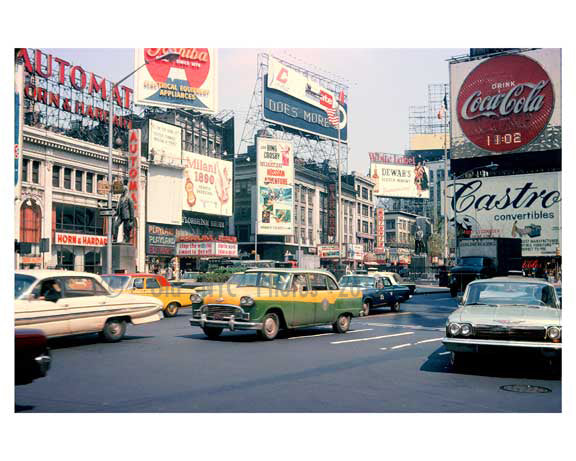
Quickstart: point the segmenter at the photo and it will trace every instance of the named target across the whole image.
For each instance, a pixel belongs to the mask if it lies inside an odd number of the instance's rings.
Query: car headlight
[[[463,336],[469,336],[472,332],[472,328],[470,324],[462,324],[460,327],[460,334]]]
[[[201,304],[203,301],[203,299],[199,294],[195,293],[190,296],[190,301],[194,304]]]
[[[460,324],[456,323],[450,323],[448,327],[448,330],[451,336],[456,336],[460,333],[461,329],[461,328]]]
[[[249,296],[242,296],[240,300],[240,305],[244,307],[249,307],[253,306],[255,302],[253,298]]]
[[[547,336],[551,341],[559,340],[561,336],[561,329],[562,328],[553,326],[554,327],[549,327],[547,330]]]

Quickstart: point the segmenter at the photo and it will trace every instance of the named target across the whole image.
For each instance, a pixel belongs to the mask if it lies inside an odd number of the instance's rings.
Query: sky
[[[374,151],[401,154],[408,148],[408,111],[410,106],[427,105],[428,84],[449,83],[447,59],[467,53],[469,49],[397,48],[271,48],[219,48],[219,72],[218,76],[219,98],[219,110],[233,110],[235,114],[236,148],[240,141],[257,76],[257,54],[265,52],[343,83],[349,85],[349,170],[367,173],[369,165],[368,152]],[[44,52],[63,58],[105,78],[118,81],[134,69],[134,49],[114,48],[83,48],[79,49],[61,48],[39,48]],[[129,78],[126,85],[134,88],[133,78]]]

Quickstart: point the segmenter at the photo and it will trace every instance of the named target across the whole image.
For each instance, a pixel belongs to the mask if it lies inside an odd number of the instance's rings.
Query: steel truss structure
[[[443,116],[447,119],[448,127],[450,124],[450,103],[449,84],[430,84],[428,87],[428,104],[425,106],[409,106],[409,134],[444,134],[445,118],[439,119],[438,114],[441,108],[444,97],[446,94],[447,106]]]
[[[268,60],[270,56],[268,53],[259,53],[257,57],[257,77],[241,139],[238,145],[236,156],[245,154],[249,146],[255,144],[255,136],[263,134],[275,138],[293,142],[296,163],[312,162],[322,164],[328,162],[331,167],[337,168],[337,158],[338,142],[330,139],[278,125],[264,120],[263,109],[264,76],[268,73]],[[304,68],[274,56],[286,66],[303,74],[320,85],[331,90],[337,95],[342,90],[347,97],[349,86],[310,71]],[[343,173],[347,172],[349,147],[347,143],[341,142],[340,149],[341,169]]]

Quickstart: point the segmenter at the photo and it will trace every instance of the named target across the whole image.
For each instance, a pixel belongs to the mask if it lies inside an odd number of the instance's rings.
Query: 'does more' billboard
[[[543,151],[561,148],[561,49],[538,49],[520,53],[510,54],[463,62],[452,62],[450,66],[451,96],[451,159],[458,159],[510,153]]]

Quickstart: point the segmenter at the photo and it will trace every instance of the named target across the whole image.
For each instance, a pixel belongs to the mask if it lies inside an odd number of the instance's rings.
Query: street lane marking
[[[290,337],[287,339],[301,339],[306,338],[317,337],[319,336],[334,335],[338,333],[331,332],[329,333],[323,333],[310,335],[302,336]],[[351,330],[346,333],[346,334],[360,332],[370,331],[374,330],[371,328],[367,328],[369,329]]]
[[[387,349],[385,346],[384,348],[380,348],[380,350],[387,350]]]
[[[444,338],[442,337],[440,338],[435,338],[424,340],[419,341],[414,344],[417,344],[427,343],[429,342],[440,341]]]
[[[425,326],[415,325],[391,324],[385,323],[364,323],[364,325],[373,326],[391,327],[406,328],[410,328],[419,329],[430,330],[443,331],[446,329],[445,328],[423,327]]]
[[[404,344],[398,345],[390,348],[393,349],[391,350],[398,349],[410,346],[412,345],[411,343],[408,343]]]
[[[374,340],[387,338],[401,336],[407,335],[414,334],[413,332],[403,332],[405,333],[400,333],[388,335],[373,337],[364,338],[349,340],[347,340],[332,342],[329,344],[339,344],[357,342]]]
[[[445,351],[447,352],[443,352],[436,354],[439,355],[446,355],[452,353],[449,351]]]
[[[387,317],[397,315],[407,315],[414,314],[413,312],[405,311],[406,312],[401,312],[393,313],[395,312],[379,314],[373,314],[375,315],[370,314],[369,317],[372,318]]]

